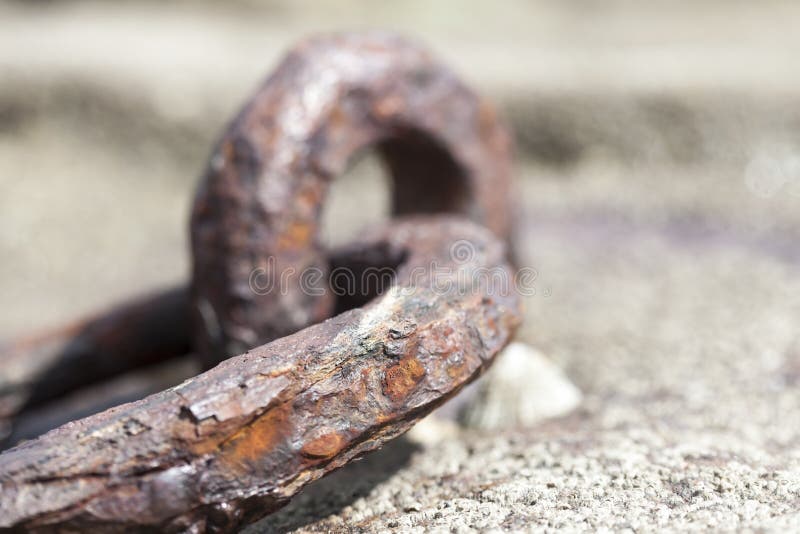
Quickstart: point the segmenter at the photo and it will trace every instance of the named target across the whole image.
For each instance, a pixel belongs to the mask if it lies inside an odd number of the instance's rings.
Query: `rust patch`
[[[307,247],[310,241],[312,235],[313,229],[308,223],[295,221],[288,225],[288,227],[281,235],[279,239],[278,246],[281,250],[296,249],[302,249]]]
[[[390,96],[376,102],[373,108],[375,116],[385,119],[398,114],[404,108],[404,102],[399,98],[395,96]]]
[[[292,427],[290,423],[291,407],[289,403],[285,403],[270,410],[250,424],[241,429],[220,445],[222,460],[235,464],[250,463],[256,462],[277,449],[279,445],[285,442],[291,432]]]
[[[314,459],[325,459],[330,458],[337,454],[346,444],[346,439],[342,434],[336,431],[330,431],[319,436],[306,443],[301,449],[301,454],[306,457]]]
[[[399,402],[406,398],[422,380],[426,373],[424,368],[420,361],[412,356],[405,356],[396,364],[386,369],[384,373],[383,386],[383,393],[394,402]]]

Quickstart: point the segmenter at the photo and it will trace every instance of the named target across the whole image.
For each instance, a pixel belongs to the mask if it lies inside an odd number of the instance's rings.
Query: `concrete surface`
[[[418,2],[338,8],[328,4],[236,2],[231,8],[209,3],[8,3],[0,11],[0,335],[8,335],[82,313],[122,296],[186,278],[185,220],[192,188],[217,131],[282,49],[309,30],[388,25],[421,36],[500,105],[515,130],[519,146],[519,221],[516,241],[522,264],[538,269],[537,294],[527,300],[527,319],[519,337],[548,355],[584,393],[583,403],[569,415],[525,429],[479,432],[434,415],[401,440],[309,488],[284,510],[252,527],[249,532],[596,530],[798,530],[800,494],[800,339],[796,325],[800,310],[800,199],[800,71],[796,68],[798,3],[571,1],[471,5],[470,9]],[[336,241],[385,213],[387,191],[374,160],[366,160],[336,184],[326,239]]]

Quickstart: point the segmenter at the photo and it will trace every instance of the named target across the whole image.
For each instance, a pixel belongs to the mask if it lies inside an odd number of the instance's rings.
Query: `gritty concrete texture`
[[[538,349],[580,389],[584,399],[572,413],[525,428],[485,431],[461,428],[444,412],[425,420],[403,439],[308,488],[284,510],[251,527],[249,532],[598,531],[758,530],[779,532],[800,530],[800,334],[800,227],[798,157],[800,153],[800,88],[796,2],[511,2],[507,8],[420,8],[420,3],[353,9],[305,6],[302,2],[239,2],[227,9],[208,3],[175,3],[162,8],[151,2],[7,4],[0,9],[0,275],[0,334],[6,335],[87,311],[116,298],[187,278],[186,218],[190,195],[216,132],[285,46],[314,28],[390,26],[421,36],[497,102],[513,126],[518,140],[519,178],[516,248],[520,265],[537,269],[536,294],[526,299],[527,317],[518,339]],[[368,159],[336,184],[325,238],[336,242],[386,214],[387,191],[374,159]]]

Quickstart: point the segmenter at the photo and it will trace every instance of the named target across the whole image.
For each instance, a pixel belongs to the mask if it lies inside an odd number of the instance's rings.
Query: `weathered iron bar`
[[[362,307],[346,311],[333,318],[230,359],[207,372],[163,392],[66,425],[0,455],[0,527],[37,532],[74,531],[111,532],[165,531],[228,532],[281,507],[305,485],[395,437],[480,374],[509,340],[520,321],[520,299],[509,285],[512,274],[505,260],[505,246],[491,232],[466,220],[447,217],[421,217],[394,221],[387,228],[375,230],[335,256],[337,265],[352,265],[353,280],[360,280],[371,266],[397,266],[393,283],[376,297]]]
[[[12,341],[0,346],[0,439],[9,432],[14,416],[22,410],[37,406],[75,389],[95,383],[129,370],[149,365],[189,353],[191,340],[188,288],[174,288],[121,304],[108,311],[38,335]]]

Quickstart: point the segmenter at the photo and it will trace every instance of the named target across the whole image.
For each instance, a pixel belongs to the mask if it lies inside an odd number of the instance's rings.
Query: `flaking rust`
[[[505,247],[490,231],[458,217],[419,217],[394,221],[334,255],[339,265],[355,264],[354,275],[368,263],[398,265],[394,282],[366,304],[231,359],[175,388],[67,425],[0,455],[0,528],[36,531],[72,531],[115,532],[154,531],[227,532],[280,508],[305,485],[399,435],[481,373],[511,337],[520,320],[519,298],[515,292],[485,284],[487,269],[509,281],[512,274],[505,260]],[[451,245],[468,241],[475,252],[465,260],[452,258]]]
[[[328,294],[318,295],[303,290],[297,278],[290,280],[285,290],[259,295],[249,290],[248,279],[256,269],[264,269],[267,277],[277,278],[282,273],[327,268],[326,252],[317,240],[319,217],[330,180],[343,172],[356,154],[373,146],[382,157],[393,179],[392,213],[397,214],[456,212],[484,225],[501,238],[508,238],[510,225],[509,192],[512,169],[510,137],[489,103],[479,97],[425,49],[397,35],[369,32],[316,37],[297,44],[251,98],[218,142],[198,191],[192,212],[193,282],[196,348],[209,365],[256,345],[272,340],[329,317],[335,304]]]

